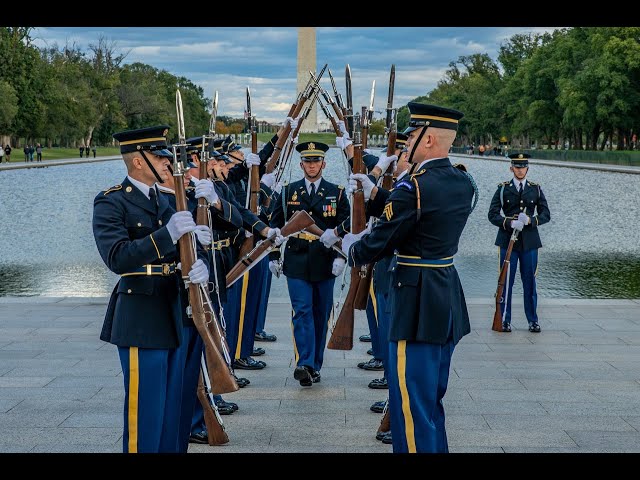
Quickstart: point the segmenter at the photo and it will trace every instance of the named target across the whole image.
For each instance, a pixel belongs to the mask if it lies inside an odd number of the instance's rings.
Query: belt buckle
[[[228,237],[221,242],[221,247],[229,247],[230,245],[230,240]]]
[[[166,276],[170,274],[170,264],[165,264],[167,263],[163,264],[162,265],[162,275],[164,275]]]
[[[152,275],[152,265],[150,264],[146,264],[146,275]]]

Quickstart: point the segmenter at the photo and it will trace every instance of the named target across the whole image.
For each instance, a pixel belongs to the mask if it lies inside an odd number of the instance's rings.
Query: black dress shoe
[[[312,386],[313,380],[312,381],[311,371],[314,371],[308,367],[304,366],[297,366],[294,371],[294,379],[298,380],[301,386]]]
[[[216,402],[216,405],[220,411],[221,408],[229,409],[229,407],[233,411],[237,411],[239,408],[237,404],[233,402],[227,402],[223,400]]]
[[[218,411],[219,415],[228,415],[233,414],[235,410],[229,405],[225,403],[227,402],[220,402],[219,401],[220,405],[216,404]]]
[[[388,385],[387,380],[384,376],[383,378],[377,379],[372,380],[368,385],[369,388],[376,389],[389,389]]]
[[[388,434],[390,435],[390,431],[386,431],[388,432],[377,432],[376,435],[376,440],[382,441],[384,437]]]
[[[266,363],[262,361],[257,361],[251,357],[235,359],[233,363],[233,368],[236,369],[254,370],[263,369],[266,365]]]
[[[372,348],[371,348],[369,349],[368,349],[366,353],[369,355],[373,355],[374,353]]]
[[[539,333],[542,330],[537,322],[532,322],[534,323],[529,324],[529,332]]]
[[[253,356],[260,356],[265,354],[266,353],[265,349],[264,349],[260,347],[254,347],[252,353]]]
[[[385,401],[378,401],[371,405],[370,410],[376,413],[383,413],[385,406],[387,402]]]
[[[192,433],[189,438],[189,443],[204,444],[208,444],[208,435],[206,430],[202,430],[201,432],[196,433]]]
[[[319,371],[315,370],[314,369],[311,373],[312,382],[315,383],[317,383],[321,381],[321,376]]]
[[[366,363],[360,368],[362,368],[369,371],[383,371],[384,369],[383,361],[382,360],[373,358],[373,359]]]
[[[381,438],[382,443],[387,444],[392,444],[392,438],[391,431],[389,431]]]
[[[365,362],[360,362],[357,364],[358,368],[366,369],[367,370],[383,370],[384,368],[382,365],[382,361],[378,359],[373,358]],[[375,367],[376,362],[379,362],[382,367],[377,369],[375,368],[367,368],[367,366],[371,367]]]
[[[237,377],[234,373],[234,377],[236,381],[236,382],[240,388],[244,388],[246,386],[250,384],[250,382],[247,378],[241,377]]]
[[[359,337],[359,340],[362,342],[372,342],[370,334],[364,334]]]
[[[267,332],[261,331],[263,332],[258,332],[254,335],[254,339],[258,341],[267,341],[272,342],[277,340],[277,339],[276,335],[265,333]]]
[[[506,323],[505,322],[502,326],[502,332],[510,332],[512,331],[511,326],[510,324]]]

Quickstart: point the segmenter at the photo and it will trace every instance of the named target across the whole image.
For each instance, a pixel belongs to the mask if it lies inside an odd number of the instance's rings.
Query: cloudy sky
[[[36,46],[75,44],[84,50],[101,36],[114,43],[119,53],[127,53],[125,63],[142,62],[188,78],[203,88],[206,96],[211,98],[215,89],[219,92],[219,114],[242,117],[245,104],[245,87],[249,86],[252,93],[252,108],[258,120],[282,121],[296,97],[297,27],[38,27],[32,31]],[[370,28],[316,27],[317,69],[328,63],[340,92],[344,96],[344,73],[346,63],[351,67],[354,106],[359,107],[368,103],[372,81],[376,80],[375,117],[380,118],[386,105],[390,66],[396,64],[396,74],[394,106],[402,105],[434,88],[451,62],[463,55],[486,53],[495,59],[501,43],[517,33],[551,31],[550,27],[380,27]],[[331,90],[326,73],[321,83],[326,89]],[[319,111],[318,121],[324,121],[323,114]]]

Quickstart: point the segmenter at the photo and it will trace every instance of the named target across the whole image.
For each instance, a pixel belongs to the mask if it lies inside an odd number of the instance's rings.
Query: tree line
[[[636,135],[640,126],[640,27],[573,27],[542,34],[516,34],[500,45],[497,62],[485,54],[462,56],[452,63],[434,90],[415,100],[456,108],[466,113],[459,127],[459,142],[496,145],[503,136],[513,145],[521,148],[538,147],[602,150],[607,149],[629,150],[637,148]],[[399,112],[399,122],[408,120],[408,110]]]
[[[452,62],[435,88],[414,100],[458,109],[466,113],[460,124],[458,143],[495,145],[502,139],[517,147],[540,147],[582,149],[635,149],[640,113],[640,27],[571,27],[548,33],[518,33],[502,43],[496,61],[486,53],[463,56]],[[85,51],[74,45],[38,48],[33,45],[29,27],[0,27],[0,137],[16,146],[21,138],[26,143],[40,142],[47,146],[107,145],[111,143],[113,131],[155,124],[169,124],[175,133],[175,88],[181,89],[187,132],[207,131],[211,100],[205,97],[203,89],[188,79],[142,63],[123,64],[127,53],[118,53],[115,43],[101,37]],[[219,116],[216,128],[217,133],[241,133],[245,127],[245,120]],[[398,128],[401,132],[409,121],[408,109],[404,105],[398,112]],[[375,120],[371,127],[370,134],[382,134],[385,121]]]

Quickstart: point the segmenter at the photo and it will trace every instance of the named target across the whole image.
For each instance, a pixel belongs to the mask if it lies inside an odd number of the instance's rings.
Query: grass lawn
[[[79,149],[75,148],[43,148],[42,157],[43,161],[51,160],[75,158],[79,158]],[[97,147],[96,152],[96,157],[119,155],[120,151],[119,147]],[[11,155],[11,163],[24,162],[24,153],[21,148],[13,148]],[[34,162],[37,161],[37,154],[34,152]],[[93,152],[89,158],[93,158]],[[3,162],[5,160],[3,156]]]

